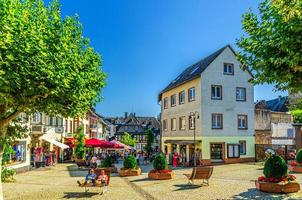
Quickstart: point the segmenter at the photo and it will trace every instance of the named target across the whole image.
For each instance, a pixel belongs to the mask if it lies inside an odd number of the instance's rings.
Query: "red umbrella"
[[[102,147],[106,142],[107,141],[97,139],[95,138],[91,138],[89,139],[85,139],[85,145],[89,147]]]

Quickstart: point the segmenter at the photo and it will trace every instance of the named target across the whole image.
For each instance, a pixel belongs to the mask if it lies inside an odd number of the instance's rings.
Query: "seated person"
[[[95,172],[94,174],[94,169],[89,169],[89,171],[85,178],[85,179],[84,183],[82,183],[79,181],[76,182],[80,185],[78,186],[83,186],[87,184],[87,183],[91,183],[92,185],[93,186],[94,186],[96,182],[96,177],[97,179]]]
[[[106,185],[108,180],[108,176],[106,175],[104,170],[101,170],[100,175],[99,175],[97,180],[101,185],[103,189],[103,192],[101,193],[105,193],[107,191],[107,187]]]

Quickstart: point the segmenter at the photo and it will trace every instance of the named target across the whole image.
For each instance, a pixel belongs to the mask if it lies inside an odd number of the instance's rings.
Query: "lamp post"
[[[197,111],[195,112],[191,112],[190,114],[191,120],[193,120],[192,122],[194,126],[192,127],[194,127],[193,132],[193,136],[194,140],[193,138],[194,144],[194,153],[193,151],[194,155],[194,167],[196,167],[196,117],[198,120],[199,116]]]

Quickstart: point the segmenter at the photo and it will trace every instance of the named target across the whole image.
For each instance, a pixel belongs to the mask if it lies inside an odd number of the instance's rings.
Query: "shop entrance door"
[[[211,150],[210,148],[211,156],[211,162],[223,162],[223,144],[211,144],[210,146]]]

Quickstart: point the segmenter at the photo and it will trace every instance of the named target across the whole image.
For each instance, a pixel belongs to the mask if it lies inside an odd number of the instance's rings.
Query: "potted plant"
[[[291,171],[297,173],[302,173],[302,149],[299,149],[296,155],[296,161],[291,162],[288,168]]]
[[[160,180],[164,180],[171,179],[174,177],[174,173],[170,168],[169,170],[168,165],[165,157],[161,154],[160,154],[156,156],[153,162],[153,168],[155,168],[148,173],[148,177],[151,179]]]
[[[137,165],[137,161],[134,156],[131,155],[126,158],[125,157],[124,163],[124,167],[120,169],[120,173],[119,171],[120,176],[124,177],[125,176],[136,176],[141,175],[141,170]]]
[[[75,151],[75,161],[79,168],[86,165],[85,159],[84,161],[85,151],[85,136],[83,128],[83,126],[80,126],[77,130],[76,138]]]
[[[264,176],[259,177],[255,182],[256,188],[261,191],[263,192],[274,193],[289,193],[296,192],[300,190],[300,186],[298,182],[296,181],[296,177],[293,175],[288,175],[288,171],[286,162],[282,157],[275,155],[271,155],[266,161],[264,165],[264,170],[263,172]]]
[[[112,161],[112,158],[109,156],[107,156],[104,160],[103,162],[102,160],[100,167],[103,168],[110,170],[110,172],[115,173],[117,172],[117,168],[115,166]]]

